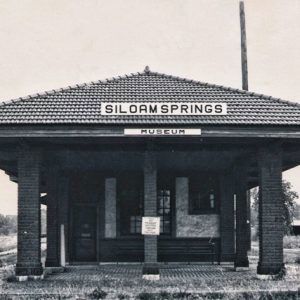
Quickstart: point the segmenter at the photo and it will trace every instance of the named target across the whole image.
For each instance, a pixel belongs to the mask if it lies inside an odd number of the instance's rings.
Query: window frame
[[[188,179],[188,214],[191,215],[202,215],[215,214],[219,214],[220,210],[219,205],[220,207],[220,181],[219,176],[217,173],[209,172],[210,173],[205,172],[207,173],[202,173],[194,174],[196,173],[189,174]],[[201,179],[205,178],[209,178],[209,180],[212,176],[214,181],[214,186],[216,190],[215,195],[214,204],[214,208],[204,209],[200,209],[195,207],[195,201],[192,196],[192,195],[196,189],[193,189],[191,186],[192,182],[197,180],[201,181]],[[208,197],[208,201],[210,202],[209,195]],[[192,180],[190,179],[193,178]]]
[[[118,215],[117,238],[141,238],[142,236],[141,232],[137,232],[131,233],[131,217],[141,217],[141,220],[144,215],[144,205],[143,201],[144,197],[143,178],[140,173],[141,172],[136,171],[127,171],[119,173],[117,177],[117,205]],[[123,220],[124,216],[122,216],[122,211],[123,213],[127,210],[123,209],[123,205],[127,203],[122,203],[122,198],[121,194],[122,194],[121,188],[127,185],[126,180],[129,180],[130,184],[133,184],[132,189],[136,191],[138,187],[141,188],[137,191],[139,200],[139,205],[138,210],[140,211],[140,215],[128,213],[127,217],[128,219],[128,227],[126,231],[121,227],[124,225]]]
[[[160,235],[163,236],[171,236],[172,234],[172,200],[171,195],[172,197],[172,192],[170,188],[166,188],[162,187],[157,189],[157,216],[160,217],[160,222],[163,222],[159,225],[161,226],[162,224],[163,231],[160,230]],[[169,215],[165,214],[165,210],[167,209],[165,205],[165,197],[168,196],[169,198]],[[168,219],[169,224],[169,228],[168,232],[164,232],[166,220],[165,217],[168,216],[169,220]],[[161,207],[160,202],[160,197],[162,197],[164,204],[163,202],[163,207]],[[160,208],[161,209],[163,210],[163,214],[161,215],[159,212]],[[169,191],[169,195],[164,194],[166,193],[164,192]],[[161,195],[158,193],[163,192]]]

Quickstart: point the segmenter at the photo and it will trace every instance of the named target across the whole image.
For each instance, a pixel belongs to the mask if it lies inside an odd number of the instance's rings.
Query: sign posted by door
[[[159,235],[160,233],[160,217],[143,217],[142,220],[142,234],[145,235]]]

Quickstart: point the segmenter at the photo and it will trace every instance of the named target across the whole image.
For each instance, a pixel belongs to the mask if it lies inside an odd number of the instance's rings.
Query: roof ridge
[[[295,102],[287,100],[281,98],[277,98],[272,96],[254,92],[250,91],[242,90],[243,89],[234,88],[222,85],[214,84],[197,80],[190,79],[183,77],[181,77],[170,75],[163,73],[149,71],[148,73],[151,74],[163,77],[175,79],[174,80],[189,82],[192,83],[199,84],[211,87],[218,88],[229,91],[237,92],[241,94],[244,94],[252,96],[257,96],[257,97],[269,100],[278,101],[276,102],[288,104],[296,106],[300,108],[300,103]]]

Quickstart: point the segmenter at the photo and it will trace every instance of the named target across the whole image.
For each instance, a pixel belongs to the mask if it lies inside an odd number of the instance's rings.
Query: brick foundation
[[[272,144],[271,145],[260,148],[258,152],[259,174],[259,246],[259,261],[257,269],[257,273],[260,274],[270,275],[279,273],[283,267],[283,221],[282,212],[283,208],[282,179],[282,157],[280,144]]]
[[[19,150],[18,159],[18,246],[16,273],[17,276],[39,276],[43,274],[43,270],[41,262],[40,233],[40,182],[40,170],[41,154],[38,150],[29,148],[24,146]]]

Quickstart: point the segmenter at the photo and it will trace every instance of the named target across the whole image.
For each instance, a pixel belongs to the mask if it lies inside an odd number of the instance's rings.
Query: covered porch
[[[60,142],[56,140],[42,148],[32,141],[22,145],[17,153],[18,177],[12,168],[9,173],[18,181],[19,195],[18,261],[16,271],[18,276],[39,276],[44,273],[40,260],[40,235],[39,219],[41,202],[47,205],[47,246],[46,267],[57,267],[80,264],[97,264],[107,262],[142,262],[145,266],[158,267],[165,262],[200,262],[213,263],[232,262],[237,270],[249,267],[247,252],[250,248],[249,199],[246,192],[252,187],[260,185],[260,258],[257,269],[258,274],[274,274],[279,272],[283,265],[281,201],[281,171],[297,164],[297,159],[290,160],[293,146],[271,141],[267,144],[258,144],[255,140],[244,142],[235,140],[219,143],[213,140],[204,142],[180,137],[180,144],[178,138],[133,139],[130,143],[120,140],[116,143],[107,142],[86,144],[82,141],[69,145],[67,141]],[[161,216],[161,234],[157,236],[144,236],[140,233],[142,216]],[[6,155],[12,159],[15,155],[11,153]]]

